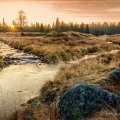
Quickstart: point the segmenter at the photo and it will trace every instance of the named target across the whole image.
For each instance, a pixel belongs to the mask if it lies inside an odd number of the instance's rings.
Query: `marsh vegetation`
[[[64,61],[65,62],[70,60],[74,60],[80,58],[81,58],[85,55],[102,53],[103,52],[109,52],[114,49],[118,49],[117,50],[120,48],[119,44],[108,44],[106,41],[107,37],[109,39],[109,36],[96,37],[90,34],[85,34],[77,32],[66,32],[60,33],[54,32],[56,33],[50,33],[43,36],[36,37],[34,36],[26,36],[28,35],[21,37],[22,36],[14,37],[3,37],[5,38],[0,40],[11,46],[17,49],[21,50],[25,52],[39,56],[44,62],[49,63],[56,63]],[[111,40],[107,40],[109,41]]]
[[[106,81],[110,72],[115,69],[120,67],[120,55],[119,48],[120,50],[119,41],[119,35],[105,36],[96,37],[92,35],[75,32],[68,32],[58,33],[54,32],[56,33],[51,33],[40,36],[29,36],[29,34],[37,34],[35,33],[23,33],[26,35],[21,37],[20,32],[14,36],[9,36],[10,32],[8,35],[1,34],[1,41],[7,44],[13,48],[17,49],[18,53],[15,56],[14,53],[7,55],[13,57],[11,56],[17,57],[21,50],[27,54],[32,54],[38,57],[44,63],[39,65],[35,63],[41,69],[42,66],[46,65],[50,66],[49,70],[44,67],[46,72],[45,76],[47,75],[48,80],[43,77],[42,79],[38,78],[36,79],[42,81],[46,80],[46,82],[41,85],[36,87],[39,93],[35,93],[36,97],[32,97],[28,100],[27,104],[22,104],[22,109],[18,110],[18,109],[12,114],[9,120],[14,120],[23,119],[21,120],[32,119],[40,120],[42,119],[51,120],[55,119],[56,120],[60,119],[58,114],[59,110],[57,106],[57,102],[62,95],[72,87],[74,83],[78,82],[82,83],[86,83],[97,86],[101,88],[120,95],[119,89],[119,85],[114,83],[110,81]],[[95,113],[87,119],[95,120],[97,117],[103,119],[103,112],[106,112],[105,116],[109,119],[110,118],[109,113],[111,113],[113,119],[119,119],[118,113],[112,108],[109,105],[104,108],[99,113]],[[55,70],[53,74],[51,72],[49,75],[50,69]],[[42,75],[41,71],[38,70],[38,74]],[[1,58],[1,65],[3,62],[2,56]],[[32,63],[26,63],[29,64],[34,64]],[[23,54],[19,56],[20,58]],[[51,77],[48,76],[51,74]],[[21,75],[22,77],[22,70]]]
[[[98,1],[91,1],[92,4],[86,0],[72,1],[46,1],[31,0],[17,1],[13,0],[11,1],[1,0],[0,5],[1,11],[0,16],[4,16],[0,24],[0,120],[120,120],[120,22],[117,21],[119,14],[119,2],[107,0],[104,2],[100,0]],[[22,7],[25,10],[19,10],[15,18],[10,18],[15,16],[15,11]],[[28,22],[27,15],[28,14],[30,20]],[[81,23],[77,23],[77,21],[81,21]],[[56,18],[56,21],[52,20]]]

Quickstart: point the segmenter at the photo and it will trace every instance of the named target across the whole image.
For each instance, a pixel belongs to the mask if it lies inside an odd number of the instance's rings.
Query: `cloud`
[[[120,0],[113,0],[115,1],[111,0],[81,0],[77,1],[73,0],[67,0],[63,1],[59,0],[58,2],[58,0],[50,3],[49,1],[49,4],[52,4],[54,7],[50,9],[53,9],[59,12],[63,12],[69,14],[71,14],[77,17],[81,17],[96,18],[94,17],[106,20],[109,19],[113,19],[118,20],[120,17]]]
[[[54,11],[61,13],[64,13],[74,17],[78,17],[82,19],[83,19],[83,18],[92,20],[96,19],[102,21],[108,21],[106,20],[110,21],[110,20],[114,21],[118,21],[120,17],[120,0],[0,0],[0,2],[14,2],[12,1],[17,2],[33,2],[37,4],[41,4],[41,3],[45,5],[47,7]]]

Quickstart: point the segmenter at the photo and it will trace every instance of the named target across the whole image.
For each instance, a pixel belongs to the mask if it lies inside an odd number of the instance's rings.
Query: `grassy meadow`
[[[43,55],[44,60],[48,63],[56,63],[62,61],[68,61],[72,59],[73,60],[80,58],[81,58],[85,55],[97,54],[96,55],[96,57],[89,58],[81,60],[81,61],[70,64],[70,63],[66,64],[63,68],[62,66],[59,71],[55,77],[54,80],[50,80],[46,82],[40,90],[39,95],[32,99],[28,101],[28,105],[22,108],[24,109],[20,110],[19,110],[12,114],[10,118],[7,120],[27,120],[29,116],[31,119],[40,120],[44,119],[47,120],[60,120],[58,115],[57,100],[58,102],[60,96],[70,89],[73,84],[77,82],[87,83],[93,85],[94,85],[109,91],[114,92],[119,95],[120,95],[120,89],[118,84],[116,84],[109,80],[108,76],[111,71],[115,69],[120,67],[120,52],[113,53],[109,52],[112,50],[116,50],[120,49],[119,39],[119,35],[111,36],[107,37],[107,40],[102,38],[103,37],[95,37],[91,35],[84,34],[78,33],[73,33],[69,32],[69,33],[50,34],[43,37],[44,38],[38,37],[22,37],[14,38],[11,40],[7,39],[1,40],[13,47],[24,51],[25,52],[31,53],[39,56],[39,55]],[[99,112],[94,114],[87,119],[90,120],[97,120],[95,119],[104,120],[118,120],[120,119],[118,113],[113,109],[109,106],[106,106],[106,108],[104,108]],[[103,79],[107,78],[108,80],[107,82]],[[108,43],[106,42],[111,42],[113,43]]]
[[[33,35],[27,34],[29,33],[24,33],[24,36],[14,37],[13,36],[10,40],[9,36],[8,38],[0,39],[4,42],[8,44],[16,49],[23,50],[23,51],[32,54],[36,54],[34,55],[40,56],[41,60],[47,63],[57,63],[63,61],[65,62],[70,60],[74,60],[80,58],[81,58],[85,55],[91,54],[95,54],[104,52],[108,52],[112,50],[113,49],[120,49],[120,48],[119,44],[108,44],[106,41],[106,39],[102,39],[98,37],[96,37],[90,34],[85,34],[77,32],[66,32],[60,33],[54,32],[56,33],[50,33],[45,35],[39,36],[34,36],[35,32]]]

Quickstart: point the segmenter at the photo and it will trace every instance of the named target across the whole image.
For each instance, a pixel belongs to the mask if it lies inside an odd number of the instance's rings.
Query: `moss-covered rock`
[[[106,103],[108,104],[116,110],[118,109],[118,102],[120,101],[120,97],[116,94],[102,89],[95,86],[90,85],[86,84],[76,83],[71,89],[61,96],[59,101],[58,104],[60,118],[64,119],[65,120],[81,120],[85,118],[89,115],[94,114],[92,113],[99,111],[97,110],[101,110],[101,106],[103,107]]]
[[[109,75],[108,77],[110,81],[116,83],[120,83],[120,68],[113,70]]]

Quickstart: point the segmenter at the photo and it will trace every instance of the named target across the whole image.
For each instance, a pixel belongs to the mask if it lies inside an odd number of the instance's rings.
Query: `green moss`
[[[72,120],[78,120],[78,118],[83,116],[84,115],[84,111],[80,108],[77,108],[77,105],[76,107],[74,106],[71,111],[72,111],[72,116],[73,116]],[[75,108],[76,108],[76,109],[75,110]]]
[[[37,107],[38,106],[40,101],[38,100],[40,99],[35,99],[31,104],[32,107]]]

